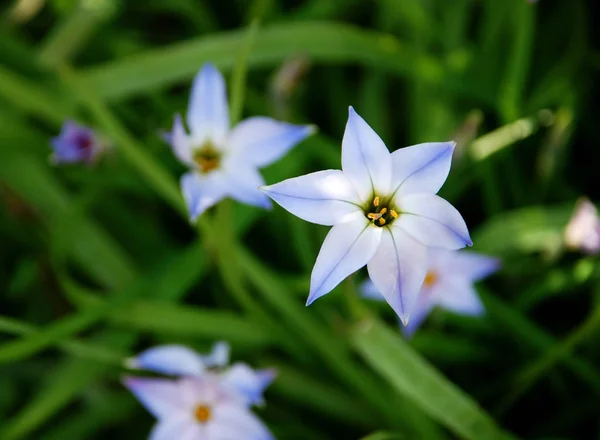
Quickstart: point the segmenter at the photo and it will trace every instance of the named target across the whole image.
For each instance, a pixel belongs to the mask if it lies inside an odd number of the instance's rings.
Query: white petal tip
[[[401,315],[400,319],[404,327],[406,327],[407,326],[409,322],[410,316],[406,315],[402,316]]]

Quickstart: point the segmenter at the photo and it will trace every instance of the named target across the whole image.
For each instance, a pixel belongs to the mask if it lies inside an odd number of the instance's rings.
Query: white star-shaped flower
[[[307,305],[329,292],[350,274],[367,265],[370,278],[406,325],[427,270],[427,247],[438,247],[454,250],[472,244],[465,222],[458,211],[445,200],[436,195],[449,173],[455,142],[427,143],[400,149],[390,154],[384,143],[368,124],[351,108],[342,143],[342,170],[326,170],[290,179],[262,188],[269,196],[288,211],[303,219],[314,223],[333,226],[323,244],[312,272],[310,289]]]
[[[243,203],[266,208],[270,208],[270,200],[257,188],[265,183],[258,169],[274,162],[282,157],[295,145],[314,132],[314,126],[301,126],[277,121],[267,117],[254,117],[244,120],[231,129],[225,82],[220,72],[212,64],[206,63],[194,79],[187,115],[187,123],[190,133],[186,133],[181,117],[176,115],[172,131],[166,138],[170,143],[177,158],[192,170],[181,177],[181,189],[189,211],[191,220],[196,220],[205,210],[219,202],[223,198],[230,197]]]

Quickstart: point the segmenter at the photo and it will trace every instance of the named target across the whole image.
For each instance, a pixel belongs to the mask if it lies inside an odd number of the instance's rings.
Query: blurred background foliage
[[[123,358],[155,344],[179,342],[204,351],[218,338],[232,342],[234,358],[259,366],[275,365],[280,373],[259,413],[279,439],[473,439],[599,439],[600,377],[597,341],[600,324],[600,273],[597,259],[565,250],[562,233],[578,196],[599,197],[595,83],[600,57],[593,47],[598,35],[592,20],[599,6],[582,0],[384,0],[147,0],[23,0],[1,2],[0,24],[0,440],[143,439],[154,422],[119,383]],[[318,124],[320,131],[264,172],[268,183],[320,169],[339,168],[341,135],[351,103],[392,149],[420,142],[455,139],[458,143],[452,172],[441,193],[464,213],[477,251],[503,258],[503,270],[478,287],[488,313],[483,319],[465,318],[436,310],[412,340],[404,341],[389,307],[356,300],[357,275],[309,308],[304,308],[310,271],[327,228],[308,224],[276,207],[269,212],[231,203],[221,204],[194,229],[186,219],[176,180],[183,170],[159,135],[171,126],[174,112],[185,112],[191,79],[203,63],[211,60],[230,78],[243,79],[244,55],[248,70],[246,89],[238,86],[238,100],[245,90],[244,115],[265,114],[281,119]],[[96,128],[113,146],[97,167],[49,165],[49,141],[67,117]],[[253,18],[261,21],[254,36],[245,30]]]

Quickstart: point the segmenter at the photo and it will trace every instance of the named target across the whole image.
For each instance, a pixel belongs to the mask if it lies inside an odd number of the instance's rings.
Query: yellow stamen
[[[386,222],[384,218],[382,216],[380,219],[379,217],[379,222],[380,226],[383,226]]]
[[[211,419],[211,409],[208,405],[201,404],[196,407],[196,408],[194,412],[194,417],[195,415],[196,420],[202,423],[205,423]]]
[[[383,215],[387,212],[387,207],[386,209],[385,207],[381,209],[380,214]]]
[[[429,271],[431,272],[427,272],[423,285],[426,287],[432,287],[437,281],[438,277],[436,273]]]
[[[400,216],[398,214],[395,210],[391,209],[393,210],[390,210],[390,215],[395,219],[396,219]]]
[[[380,201],[380,200],[379,196],[376,196],[373,201],[373,204],[376,208],[379,205]]]
[[[382,214],[378,213],[369,213],[368,212],[367,217],[372,220],[377,220],[381,218]]]

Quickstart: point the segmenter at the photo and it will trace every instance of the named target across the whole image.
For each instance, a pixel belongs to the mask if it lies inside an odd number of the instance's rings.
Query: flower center
[[[430,288],[438,281],[438,277],[436,273],[432,271],[428,271],[426,275],[423,284],[424,287]]]
[[[372,205],[369,205],[365,211],[366,217],[376,226],[380,227],[391,224],[396,219],[399,217],[399,213],[397,212],[395,208],[389,205],[389,201],[383,200],[377,195],[373,200]]]
[[[92,138],[89,134],[85,133],[81,133],[76,136],[75,141],[74,143],[77,148],[77,149],[85,151],[91,148],[93,142]]]
[[[221,156],[221,153],[216,149],[212,143],[207,142],[199,148],[194,151],[193,158],[194,161],[199,168],[201,172],[205,174],[215,169],[219,168]]]
[[[197,421],[201,423],[205,423],[209,421],[211,418],[211,407],[202,403],[195,408],[194,415]]]

